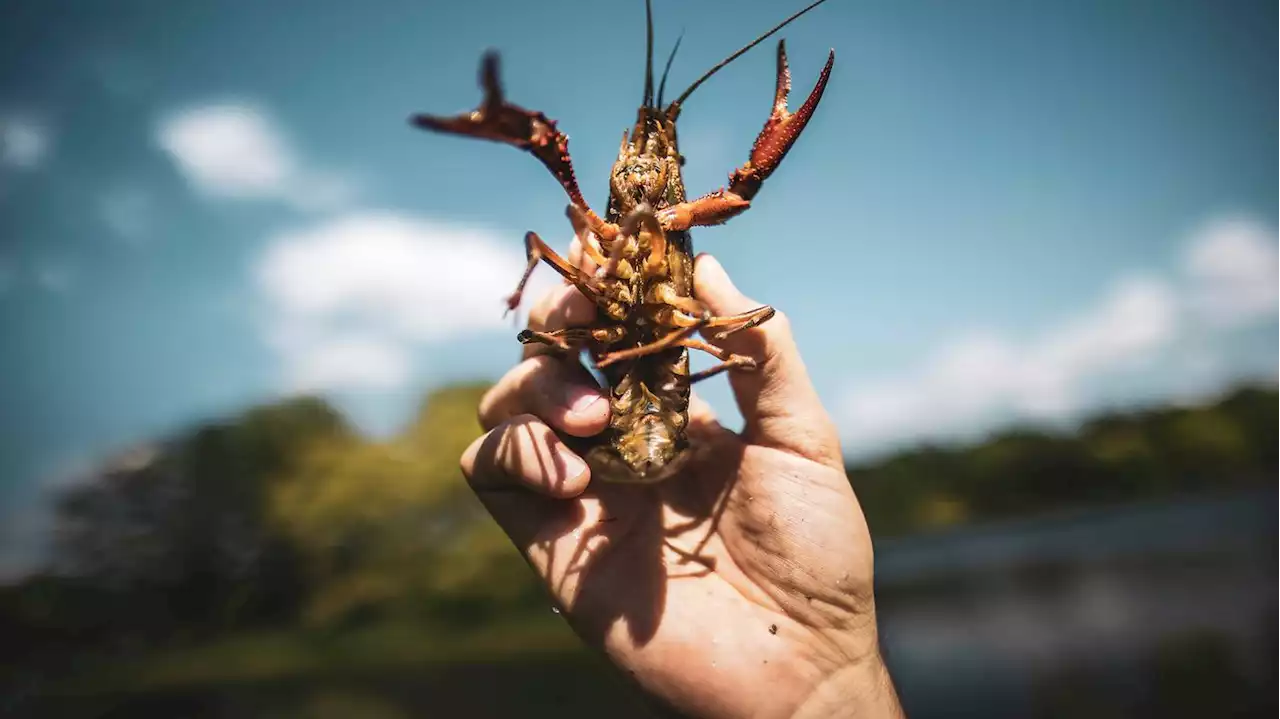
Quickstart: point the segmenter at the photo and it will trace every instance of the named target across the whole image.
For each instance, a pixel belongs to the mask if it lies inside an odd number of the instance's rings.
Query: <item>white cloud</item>
[[[392,213],[370,212],[339,217],[302,231],[280,236],[269,248],[259,268],[259,278],[277,304],[287,315],[308,319],[348,316],[385,323],[398,333],[424,340],[438,339],[472,329],[501,326],[501,299],[523,269],[519,240],[505,242],[482,230],[448,226]]]
[[[46,156],[50,141],[50,133],[47,127],[33,118],[12,116],[0,118],[0,164],[21,169],[29,169],[38,166]]]
[[[191,181],[200,189],[211,194],[232,197],[251,197],[276,194],[296,169],[290,152],[274,127],[260,111],[248,106],[220,105],[185,110],[170,117],[162,123],[159,135],[160,145],[175,159]]]
[[[1229,218],[1208,223],[1190,244],[1184,258],[1184,269],[1189,279],[1190,302],[1194,310],[1209,324],[1226,328],[1240,326],[1273,314],[1280,308],[1280,274],[1278,270],[1277,233],[1248,218]]]
[[[155,210],[155,203],[150,194],[140,189],[131,187],[117,187],[106,193],[100,200],[99,209],[103,221],[116,236],[132,244],[138,244],[146,240],[152,229]]]
[[[1235,219],[1211,222],[1194,235],[1186,248],[1183,277],[1168,280],[1150,276],[1132,276],[1119,280],[1099,303],[1075,316],[1064,318],[1036,337],[1018,338],[990,331],[964,333],[945,344],[919,367],[895,377],[854,383],[846,388],[840,409],[844,433],[855,451],[912,441],[971,438],[998,421],[1015,417],[1052,421],[1071,419],[1083,410],[1089,384],[1169,358],[1175,348],[1189,361],[1173,362],[1173,371],[1187,375],[1175,379],[1174,394],[1188,389],[1204,393],[1227,368],[1207,346],[1191,347],[1187,340],[1275,315],[1277,306],[1276,235],[1255,221]]]
[[[523,247],[518,238],[502,237],[482,229],[453,226],[390,212],[349,213],[273,239],[255,267],[257,286],[271,309],[266,329],[268,340],[285,361],[288,386],[294,389],[390,389],[401,385],[411,377],[414,351],[434,343],[509,328],[510,319],[503,320],[503,302],[524,269]],[[559,277],[543,266],[526,295],[532,298]]]
[[[191,107],[170,114],[159,123],[156,139],[196,190],[209,198],[271,200],[305,210],[329,210],[329,216],[271,238],[255,263],[253,281],[266,308],[261,327],[265,342],[282,361],[284,387],[290,391],[362,390],[387,391],[403,387],[415,373],[415,357],[422,348],[458,338],[512,329],[512,319],[503,317],[504,301],[525,267],[523,245],[518,235],[500,236],[485,229],[444,224],[408,215],[346,206],[354,186],[345,176],[315,169],[298,155],[285,134],[263,110],[247,103],[220,103]],[[142,234],[150,204],[136,196],[120,195],[104,205],[105,220],[124,236]],[[529,285],[529,298],[560,279],[544,266]]]
[[[1044,334],[1021,341],[986,331],[970,333],[947,344],[922,367],[907,376],[851,387],[843,405],[844,430],[858,445],[964,434],[1006,412],[1042,419],[1062,419],[1077,410],[1079,385],[1091,376],[1136,366],[1172,342],[1177,330],[1177,303],[1169,286],[1152,278],[1132,277],[1119,282],[1102,302]]]
[[[346,201],[353,191],[350,183],[339,176],[302,165],[284,134],[265,111],[247,103],[225,103],[200,106],[177,111],[161,119],[157,134],[157,142],[173,159],[191,184],[205,196],[228,199],[268,199],[286,202],[301,209],[311,210],[335,207]]]
[[[373,336],[343,335],[336,333],[332,336],[320,335],[308,342],[278,346],[287,359],[288,371],[288,390],[298,392],[313,392],[339,388],[355,388],[375,390],[391,390],[403,386],[412,376],[410,349],[407,344]]]
[[[1103,304],[1080,318],[1069,322],[1044,340],[1031,357],[1037,368],[1054,370],[1063,385],[1076,378],[1111,369],[1122,368],[1169,344],[1175,337],[1178,323],[1177,300],[1171,287],[1156,278],[1134,277],[1120,281]]]

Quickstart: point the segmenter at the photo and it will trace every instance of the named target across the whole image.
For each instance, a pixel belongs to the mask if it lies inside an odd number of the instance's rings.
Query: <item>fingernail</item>
[[[582,415],[582,413],[593,411],[597,403],[604,402],[604,398],[600,396],[599,391],[593,391],[578,384],[570,384],[563,389],[564,396],[561,402],[563,407],[567,407],[573,415]]]
[[[557,451],[564,468],[563,478],[566,480],[576,478],[582,475],[587,469],[585,462],[578,456],[566,447],[560,447]]]
[[[598,410],[598,405],[604,402],[604,398],[597,393],[583,390],[579,390],[581,393],[569,401],[569,411],[574,414],[583,415],[591,414]]]

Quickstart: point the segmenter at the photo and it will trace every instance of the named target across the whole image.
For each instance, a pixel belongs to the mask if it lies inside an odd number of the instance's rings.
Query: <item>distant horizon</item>
[[[1217,513],[1218,509],[1201,507],[1206,500],[1229,507],[1239,503],[1239,497],[1276,493],[1276,487],[1232,486],[1217,494],[1206,494],[1203,490],[1096,504],[1079,504],[1047,514],[1039,513],[965,521],[919,533],[889,533],[882,543],[886,547],[906,547],[931,541],[941,532],[949,532],[962,536],[1022,527],[1041,528],[1046,519],[1122,517],[1137,507],[1186,507],[1199,514]],[[977,449],[1006,437],[1028,431],[1059,439],[1069,439],[1079,436],[1085,425],[1098,420],[1116,417],[1128,417],[1178,408],[1201,409],[1217,405],[1234,396],[1251,391],[1278,393],[1280,389],[1276,382],[1240,383],[1222,394],[1195,400],[1186,398],[1096,412],[1069,427],[1048,428],[1042,425],[1016,424],[997,428],[978,438],[948,442],[929,442],[900,446],[860,460],[846,456],[846,465],[850,470],[861,472],[874,471],[899,459],[925,452],[944,452],[960,454]],[[138,470],[150,464],[164,449],[164,445],[189,438],[190,433],[225,422],[233,422],[256,410],[298,401],[319,401],[341,413],[321,396],[296,395],[267,404],[249,406],[229,415],[197,421],[177,431],[132,446],[100,459],[96,466],[84,468],[84,475],[64,478],[60,485],[48,487],[53,492],[61,492],[100,478],[107,472]],[[44,545],[26,555],[23,563],[0,567],[0,587],[15,586],[29,579],[45,576],[62,576],[49,561]],[[392,441],[401,439],[414,425],[408,423]],[[480,384],[463,382],[436,389],[440,390]],[[378,441],[359,433],[359,427],[349,427],[364,441]],[[864,503],[874,498],[863,497]]]

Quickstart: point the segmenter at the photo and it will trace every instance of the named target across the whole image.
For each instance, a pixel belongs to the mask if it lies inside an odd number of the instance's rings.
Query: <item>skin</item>
[[[484,397],[478,412],[485,431],[462,455],[461,468],[475,492],[545,584],[564,617],[588,645],[602,652],[658,706],[679,717],[899,717],[904,716],[878,647],[874,605],[872,543],[864,517],[844,470],[837,432],[810,381],[783,312],[764,324],[716,344],[761,360],[758,371],[728,373],[745,424],[741,433],[725,429],[695,393],[689,431],[700,452],[683,473],[658,485],[642,486],[592,482],[589,469],[561,440],[561,436],[588,437],[601,431],[609,422],[609,402],[581,363],[530,344],[523,359]],[[705,255],[696,260],[695,293],[719,316],[753,309],[761,305],[739,293],[716,260]],[[551,290],[531,311],[529,327],[547,331],[589,323],[595,310],[572,286]],[[569,259],[594,270],[575,242]]]

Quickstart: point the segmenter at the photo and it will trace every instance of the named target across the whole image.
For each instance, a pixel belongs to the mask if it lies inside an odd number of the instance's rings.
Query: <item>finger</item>
[[[689,407],[689,420],[691,424],[710,425],[717,423],[717,418],[711,406],[699,395],[695,392],[691,392]]]
[[[780,312],[759,326],[718,341],[706,338],[731,352],[755,358],[759,364],[755,371],[733,371],[728,374],[745,424],[743,435],[749,442],[785,449],[836,467],[842,467],[838,435],[813,386],[792,335],[788,318]],[[697,257],[695,268],[695,294],[716,315],[731,315],[755,309],[762,304],[743,295],[733,284],[721,265],[710,254]]]
[[[514,418],[474,441],[459,459],[462,473],[480,501],[517,548],[532,561],[540,538],[553,538],[569,532],[577,519],[579,501],[569,501],[584,491],[589,481],[589,470],[583,460],[570,452],[549,427],[529,415]]]
[[[573,286],[567,277],[561,283],[553,286],[537,297],[527,317],[527,328],[537,331],[551,331],[570,326],[579,326],[589,323],[594,317],[594,303]],[[522,358],[526,359],[535,356],[543,355],[564,356],[563,350],[553,346],[537,342],[522,345]],[[571,241],[567,257],[568,262],[575,267],[586,261],[581,244],[575,236]]]
[[[514,418],[473,442],[463,454],[460,463],[464,475],[481,503],[541,577],[563,606],[570,607],[576,594],[577,581],[572,570],[588,560],[601,537],[593,537],[583,529],[598,526],[608,516],[602,503],[582,494],[590,482],[590,471],[585,462],[561,443],[552,430],[533,417],[526,415]]]
[[[581,243],[575,234],[575,236],[570,244],[566,257],[569,264],[575,267],[583,268],[584,254]],[[570,282],[565,277],[565,283]]]
[[[595,304],[576,287],[568,284],[556,287],[544,295],[530,312],[528,326],[531,330],[544,331],[553,331],[569,327],[587,325],[595,319]],[[532,340],[522,346],[522,358],[526,359],[542,355],[571,359],[576,358],[576,353],[567,353],[559,347]]]
[[[593,275],[599,267],[584,250],[582,242],[576,234],[571,242],[567,259],[573,266],[581,268],[587,275]],[[592,235],[592,239],[598,245],[598,239]]]
[[[595,317],[595,304],[574,285],[561,285],[554,288],[541,297],[530,311],[528,327],[540,331],[553,331],[567,327],[588,325]]]
[[[604,393],[581,364],[564,362],[555,357],[541,356],[523,361],[503,376],[481,399],[478,412],[481,425],[488,431],[517,416],[531,414],[566,434],[583,437],[594,435],[604,430],[609,421],[610,409]]]
[[[600,267],[587,253],[583,252],[580,264],[579,266],[589,275],[594,276],[596,272]],[[599,241],[593,234],[592,239],[595,243],[598,250],[600,248]],[[575,237],[575,240],[581,248],[581,244]]]
[[[563,498],[575,497],[585,491],[591,474],[588,466],[559,439],[551,428],[532,415],[514,416],[473,442],[462,455],[461,468],[471,487],[478,492],[526,489],[548,497]]]

